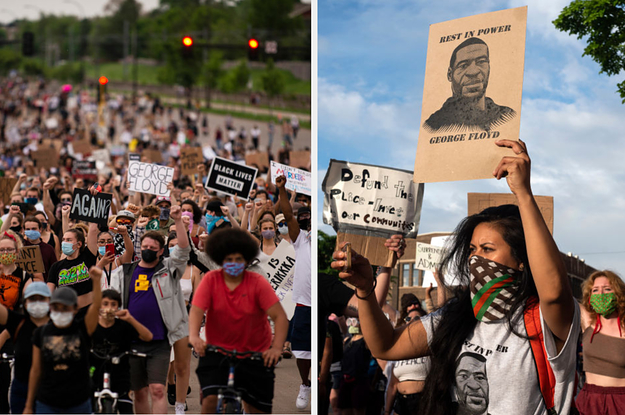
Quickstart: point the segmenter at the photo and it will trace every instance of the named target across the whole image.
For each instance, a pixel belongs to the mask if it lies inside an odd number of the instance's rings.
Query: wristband
[[[363,297],[358,296],[357,291],[358,290],[354,291],[354,295],[359,299],[364,300],[371,296],[372,293],[374,292],[377,285],[377,278],[374,278],[374,282],[370,292],[368,294]]]

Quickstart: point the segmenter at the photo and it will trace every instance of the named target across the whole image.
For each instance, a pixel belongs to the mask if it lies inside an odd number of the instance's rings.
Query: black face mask
[[[141,256],[144,262],[149,263],[151,263],[157,260],[158,256],[158,252],[150,249],[145,249],[141,251]]]
[[[304,219],[298,220],[298,222],[300,229],[304,231],[308,231],[309,230],[311,221],[310,218],[308,218]]]
[[[15,227],[10,227],[9,229],[14,232],[16,233],[20,233],[22,228],[19,226],[13,226]]]

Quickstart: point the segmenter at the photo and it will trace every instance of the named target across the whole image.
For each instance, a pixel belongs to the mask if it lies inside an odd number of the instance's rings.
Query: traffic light
[[[34,36],[33,32],[25,32],[23,33],[22,42],[22,52],[23,56],[27,56],[29,57],[34,55]]]
[[[258,59],[259,44],[258,40],[252,38],[248,40],[248,60],[253,61],[257,61]]]
[[[182,40],[182,54],[183,58],[188,59],[192,59],[193,57],[193,52],[194,48],[193,46],[194,42],[192,37],[188,36],[184,36]]]
[[[97,103],[101,103],[103,100],[106,93],[106,84],[108,83],[108,79],[104,76],[101,76],[98,81],[100,85],[97,85]]]

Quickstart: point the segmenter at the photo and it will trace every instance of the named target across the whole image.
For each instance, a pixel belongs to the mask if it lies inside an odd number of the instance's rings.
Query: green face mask
[[[606,293],[602,294],[592,294],[590,297],[590,304],[592,308],[596,313],[606,317],[612,314],[616,309],[617,305],[617,301],[615,293]]]
[[[146,226],[146,230],[159,230],[160,226],[159,225],[159,219],[151,219]]]

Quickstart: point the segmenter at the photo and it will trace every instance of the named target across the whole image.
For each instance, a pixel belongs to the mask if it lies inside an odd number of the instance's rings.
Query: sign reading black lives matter
[[[255,180],[258,170],[255,168],[240,164],[217,156],[213,161],[205,185],[206,188],[242,198],[247,200]]]
[[[323,220],[325,224],[331,225],[336,231],[365,236],[387,237],[393,234],[400,233],[409,238],[416,237],[419,225],[424,185],[412,182],[413,172],[377,166],[332,160],[321,186],[325,194],[324,201]]]
[[[519,136],[527,14],[527,6],[473,16],[431,25],[429,35],[421,118],[413,180],[420,183],[491,178],[492,173],[503,156],[507,155],[514,156],[512,149],[497,147],[494,142],[499,139],[517,140]]]
[[[112,200],[112,194],[108,193],[98,193],[95,197],[88,191],[83,189],[75,188],[73,195],[73,200],[69,218],[103,225],[107,224]]]
[[[157,164],[145,163],[134,160],[129,160],[128,171],[128,189],[134,191],[162,196],[169,196],[170,192],[167,187],[169,183],[173,181],[174,168],[163,166]]]

